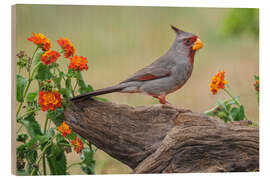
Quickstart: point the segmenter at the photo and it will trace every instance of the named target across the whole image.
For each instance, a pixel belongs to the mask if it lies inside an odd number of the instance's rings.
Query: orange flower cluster
[[[73,145],[76,152],[79,153],[84,149],[84,145],[81,139],[76,136],[74,140],[71,140],[71,144]],[[63,123],[58,127],[58,129],[62,134],[65,138],[67,134],[69,135],[71,134],[71,130],[69,126],[69,124],[68,126],[65,122],[61,122]]]
[[[71,58],[70,59],[70,63],[68,67],[69,68],[75,70],[87,70],[88,68],[88,64],[87,66],[88,61],[86,57],[80,56],[75,56]]]
[[[59,40],[57,40],[58,43],[64,51],[65,52],[64,54],[65,58],[68,58],[74,56],[75,52],[75,49],[73,45],[69,39],[65,38],[63,40],[62,36]]]
[[[39,97],[38,102],[42,109],[42,111],[52,110],[56,110],[55,109],[62,106],[61,101],[62,101],[60,95],[57,90],[53,91],[45,91],[41,90],[39,93]]]
[[[50,49],[52,46],[49,39],[41,33],[32,33],[32,36],[28,38],[28,40],[36,44],[44,50],[46,51]]]
[[[42,54],[41,59],[41,60],[45,66],[45,64],[48,65],[52,63],[52,62],[56,62],[58,58],[60,55],[60,53],[56,51],[49,50],[47,51],[46,52]]]
[[[218,91],[219,89],[223,89],[225,88],[225,84],[227,84],[227,81],[225,79],[225,71],[219,71],[216,75],[212,77],[212,81],[209,86],[210,86],[210,90],[213,94],[214,96]]]
[[[255,91],[259,92],[259,80],[256,80],[254,84]]]
[[[71,131],[69,126],[64,122],[62,122],[62,123],[58,128],[58,129],[62,134],[65,138],[67,134],[69,134],[67,135],[71,134]]]
[[[77,137],[76,136],[75,140],[72,140],[71,142],[74,146],[75,151],[78,153],[79,153],[84,149],[84,145],[81,139]]]

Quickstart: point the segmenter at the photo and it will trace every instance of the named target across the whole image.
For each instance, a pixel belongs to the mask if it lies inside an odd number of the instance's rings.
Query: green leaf
[[[66,88],[61,88],[59,91],[59,93],[63,95],[63,97],[69,97],[69,90]]]
[[[239,108],[234,107],[233,109],[232,107],[231,114],[232,116],[234,121],[237,121],[244,120],[245,116],[244,108],[242,104]]]
[[[244,107],[242,104],[240,107],[239,118],[239,120],[244,120],[245,116]]]
[[[51,79],[52,75],[50,71],[50,70],[49,66],[45,65],[41,63],[41,64],[38,65],[35,78],[40,81],[48,80]]]
[[[232,104],[228,103],[225,103],[226,109],[228,111],[230,111],[231,107]]]
[[[222,107],[226,112],[227,110],[226,106],[223,101],[219,100],[217,100],[217,104]]]
[[[18,142],[22,142],[25,143],[28,138],[28,135],[26,134],[18,134],[16,138],[16,139]]]
[[[46,134],[48,137],[49,138],[51,138],[55,135],[54,128],[50,127],[47,131]]]
[[[27,159],[29,164],[35,164],[37,159],[37,155],[38,155],[36,150],[30,150],[26,153],[26,157]]]
[[[48,149],[46,152],[47,161],[50,169],[51,175],[64,175],[66,174],[67,166],[65,154],[62,148],[55,144],[52,144]]]
[[[31,114],[29,115],[22,120],[21,121],[22,124],[26,129],[28,133],[31,137],[34,137],[38,135],[42,135],[42,132],[39,124],[35,119],[35,118],[34,114]]]
[[[240,109],[235,107],[231,109],[231,114],[234,121],[239,121],[240,119],[239,120],[239,115]]]
[[[71,152],[72,151],[70,143],[60,134],[59,133],[56,137],[57,146],[58,144],[59,146],[60,147],[67,152]]]
[[[65,120],[64,113],[64,109],[65,108],[62,107],[58,108],[53,111],[48,111],[47,115],[49,119],[51,119],[56,126],[60,126],[63,121]]]
[[[82,163],[80,165],[81,169],[87,174],[95,174],[95,160],[93,160],[93,158],[94,152],[89,148],[87,147],[83,149],[81,153],[81,156],[80,156],[82,160]]]
[[[37,144],[38,144],[38,140],[37,136],[36,136],[32,138],[27,142],[26,146],[28,150],[32,150],[35,149]]]
[[[29,174],[24,170],[17,170],[16,173],[17,176],[29,176]]]
[[[38,64],[40,61],[41,63],[41,55],[45,52],[40,48],[38,48],[33,58],[33,64],[34,66]]]
[[[89,85],[86,85],[81,79],[80,81],[79,79],[78,84],[80,88],[79,87],[79,92],[80,94],[84,94],[90,92],[94,91],[93,90],[93,87]]]
[[[259,76],[255,75],[254,74],[254,79],[259,81]]]
[[[44,136],[37,136],[38,141],[39,139],[40,144],[44,144],[48,142],[49,141],[49,137],[46,135],[42,135]]]
[[[76,71],[75,76],[76,80],[77,78],[78,87],[79,85],[79,90],[80,94],[83,94],[94,91],[93,87],[91,85],[87,85],[84,81],[82,75],[80,71]]]
[[[74,140],[75,139],[77,135],[72,131],[71,134],[67,134],[66,137],[66,138],[70,140]]]
[[[214,110],[210,110],[203,112],[207,115],[211,116],[215,116]]]
[[[33,93],[28,93],[27,97],[26,98],[27,102],[34,102],[37,97],[38,93],[36,92],[31,92]]]
[[[57,88],[60,89],[61,89],[61,80],[63,79],[64,75],[65,74],[61,71],[60,73],[59,71],[59,77],[54,76],[52,79],[56,85]]]
[[[27,152],[27,145],[25,144],[23,144],[19,146],[16,148],[16,154],[17,156],[21,156],[22,155],[21,159],[22,158],[24,158],[24,154]]]
[[[223,119],[226,124],[228,122],[232,120],[231,119],[229,116],[225,116]]]
[[[25,88],[26,88],[27,82],[28,82],[27,79],[20,75],[16,75],[16,98],[18,102],[23,102],[23,98],[25,97],[23,97]]]
[[[70,94],[72,88],[71,83],[71,78],[67,78],[65,83],[67,91],[67,95],[69,98]]]

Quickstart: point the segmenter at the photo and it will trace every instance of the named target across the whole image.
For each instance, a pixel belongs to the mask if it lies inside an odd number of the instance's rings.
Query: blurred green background
[[[175,34],[170,28],[171,24],[180,28],[198,35],[204,44],[204,48],[196,52],[194,70],[190,79],[182,89],[168,96],[168,101],[177,106],[199,112],[203,112],[215,106],[217,99],[227,98],[222,91],[213,96],[209,90],[209,84],[213,75],[219,70],[225,70],[227,80],[235,95],[239,95],[242,103],[245,107],[248,117],[255,121],[259,121],[259,109],[253,85],[254,81],[253,75],[259,74],[259,50],[258,31],[259,13],[258,9],[199,8],[161,7],[138,7],[86,6],[38,5],[16,5],[16,51],[25,50],[27,54],[31,56],[35,48],[34,44],[27,41],[32,32],[45,34],[50,39],[54,50],[61,50],[56,41],[60,37],[68,37],[74,44],[77,54],[88,58],[89,70],[82,73],[87,82],[97,89],[116,84],[131,75],[137,70],[149,64],[167,51],[175,38]],[[97,174],[131,173],[131,169],[120,162],[110,157],[99,149],[95,155]],[[135,106],[148,106],[159,102],[149,96],[130,94],[122,94],[115,93],[102,96],[113,102]],[[70,152],[68,159],[69,163],[79,160],[79,155]],[[70,174],[83,174],[79,167],[73,167]],[[62,59],[64,66],[68,63],[66,59]],[[44,119],[42,113],[39,119]]]

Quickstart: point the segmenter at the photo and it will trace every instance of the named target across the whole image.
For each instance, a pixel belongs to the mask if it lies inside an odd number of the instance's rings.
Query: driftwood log
[[[251,127],[244,124],[246,123],[225,123],[221,120],[200,113],[188,112],[179,109],[164,105],[156,105],[148,107],[132,107],[125,105],[120,105],[109,102],[102,102],[88,98],[72,102],[69,108],[65,110],[66,121],[74,131],[105,152],[132,168],[134,173],[159,173],[202,172],[228,172],[255,171],[259,171],[259,132],[257,127]]]

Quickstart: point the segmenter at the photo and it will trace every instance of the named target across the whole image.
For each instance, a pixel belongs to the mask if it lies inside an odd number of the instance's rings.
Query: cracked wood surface
[[[105,152],[132,168],[135,173],[166,173],[189,172],[222,172],[245,171],[259,171],[259,131],[257,127],[251,127],[243,125],[243,123],[225,123],[221,120],[200,113],[188,112],[165,105],[156,105],[148,107],[132,107],[125,105],[120,105],[109,102],[102,102],[92,99],[87,98],[72,102],[70,107],[65,110],[66,121],[74,131]]]

